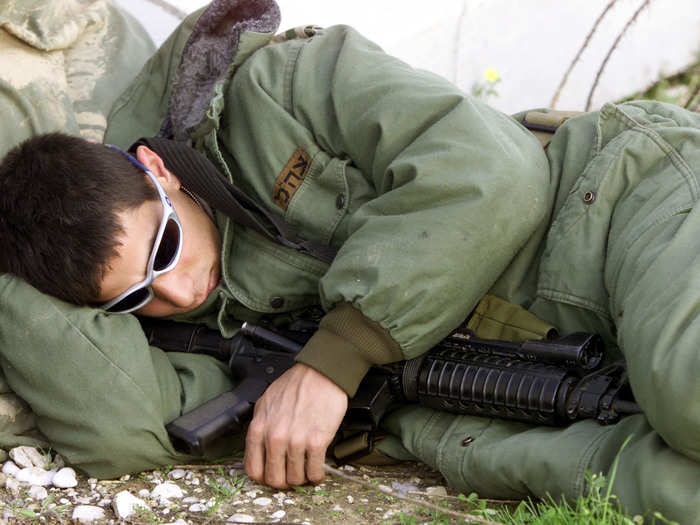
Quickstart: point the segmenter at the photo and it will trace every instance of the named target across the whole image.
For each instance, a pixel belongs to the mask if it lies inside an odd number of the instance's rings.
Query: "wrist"
[[[386,329],[366,317],[357,309],[347,303],[340,303],[322,319],[318,329],[296,358],[297,362],[305,364],[326,376],[342,389],[352,398],[363,377],[371,366],[401,360],[403,357],[399,346]]]

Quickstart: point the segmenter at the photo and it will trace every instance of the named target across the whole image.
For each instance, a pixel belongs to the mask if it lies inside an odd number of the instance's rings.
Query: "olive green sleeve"
[[[109,477],[189,460],[189,456],[177,453],[173,448],[165,428],[168,421],[233,387],[224,365],[205,355],[169,354],[149,346],[136,318],[130,315],[108,315],[98,310],[72,306],[40,293],[20,279],[7,275],[0,275],[0,364],[13,391],[28,403],[36,415],[36,425],[52,446],[72,464],[92,476]]]
[[[550,169],[541,147],[533,135],[509,117],[468,96],[446,80],[412,67],[388,55],[351,28],[339,26],[330,28],[296,48],[290,47],[291,89],[278,95],[330,156],[349,158],[377,193],[364,203],[355,203],[351,192],[349,206],[352,213],[335,237],[343,244],[320,284],[321,298],[326,309],[345,301],[390,333],[408,359],[424,353],[464,320],[545,218]],[[262,87],[277,94],[275,85]]]
[[[352,398],[359,384],[369,368],[374,365],[398,361],[403,358],[400,347],[387,331],[377,323],[367,318],[363,314],[348,303],[340,303],[321,320],[318,330],[298,355],[296,360],[308,365],[330,378]]]

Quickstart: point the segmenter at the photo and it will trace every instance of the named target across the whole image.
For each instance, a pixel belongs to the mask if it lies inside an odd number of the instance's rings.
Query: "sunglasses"
[[[148,262],[145,280],[135,284],[113,299],[100,306],[105,310],[112,313],[129,313],[139,309],[144,306],[153,299],[154,295],[152,284],[157,277],[172,270],[177,264],[181,253],[183,236],[181,224],[172,204],[161,185],[151,171],[130,154],[113,145],[106,145],[121,153],[134,165],[146,174],[153,182],[159,195],[163,209],[163,213]]]

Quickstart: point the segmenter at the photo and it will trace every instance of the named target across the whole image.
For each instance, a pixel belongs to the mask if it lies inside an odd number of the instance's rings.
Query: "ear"
[[[161,157],[151,149],[144,145],[139,145],[136,150],[136,158],[149,169],[162,185],[166,192],[180,189],[181,183],[179,179],[170,171],[166,167]]]

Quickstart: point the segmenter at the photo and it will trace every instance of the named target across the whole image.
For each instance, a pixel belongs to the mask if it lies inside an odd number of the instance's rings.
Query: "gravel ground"
[[[451,523],[449,518],[434,511],[416,506],[369,487],[330,476],[321,484],[280,491],[259,485],[246,477],[239,461],[212,465],[183,465],[123,477],[118,480],[100,480],[85,477],[62,465],[62,460],[29,447],[17,447],[3,464],[3,473],[0,477],[0,523],[170,523],[178,525],[208,523],[229,523],[388,524]],[[420,463],[405,463],[381,468],[342,466],[343,473],[384,489],[433,502],[458,511],[467,511],[469,505],[446,488],[440,475]]]

